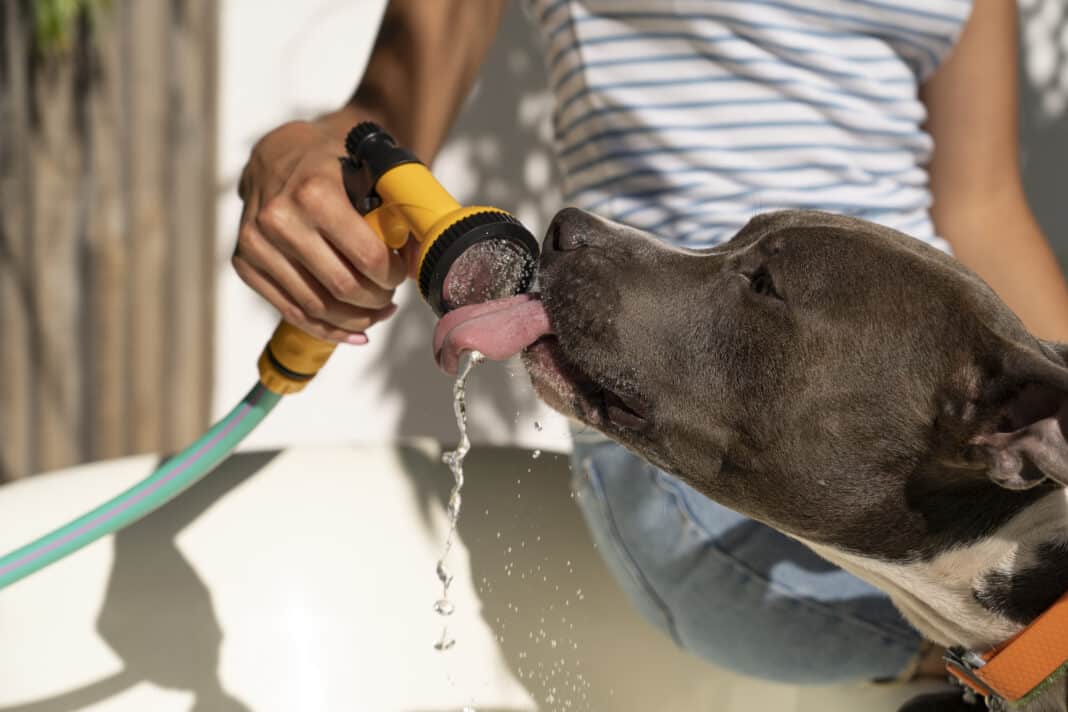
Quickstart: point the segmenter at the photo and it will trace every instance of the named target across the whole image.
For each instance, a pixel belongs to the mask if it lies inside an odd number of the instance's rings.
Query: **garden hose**
[[[134,522],[168,502],[209,473],[260,423],[282,397],[258,383],[233,410],[187,448],[164,462],[147,478],[110,500],[71,522],[0,558],[0,590],[87,545]]]
[[[427,168],[375,124],[364,122],[354,128],[346,141],[348,156],[342,159],[343,177],[351,202],[389,248],[398,249],[413,235],[420,243],[419,284],[421,293],[438,316],[455,307],[519,293],[529,288],[538,254],[538,244],[516,218],[496,208],[461,206],[433,177]],[[276,329],[258,362],[260,380],[233,410],[190,446],[162,463],[149,477],[84,515],[0,558],[0,590],[89,544],[136,521],[160,507],[203,478],[219,465],[277,404],[283,395],[300,391],[317,374],[333,352],[335,344],[318,339],[283,321]]]

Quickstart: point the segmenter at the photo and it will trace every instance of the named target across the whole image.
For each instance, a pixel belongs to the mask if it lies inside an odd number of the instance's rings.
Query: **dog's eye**
[[[752,291],[761,295],[777,299],[782,300],[782,296],[776,291],[773,279],[770,273],[765,266],[762,266],[749,275],[749,286]]]

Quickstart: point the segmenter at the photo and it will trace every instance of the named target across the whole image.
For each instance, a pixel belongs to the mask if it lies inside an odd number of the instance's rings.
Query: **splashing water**
[[[457,377],[453,387],[453,407],[460,435],[460,440],[455,450],[443,453],[442,460],[452,472],[454,480],[447,507],[449,530],[444,547],[443,553],[436,566],[436,575],[442,586],[442,596],[434,603],[434,610],[443,617],[451,616],[455,609],[454,604],[449,600],[448,591],[453,578],[446,565],[447,558],[451,550],[461,507],[461,491],[464,483],[463,462],[470,448],[470,441],[467,432],[467,419],[465,394],[466,383],[472,369],[486,358],[479,351],[468,351],[461,355]],[[455,644],[455,639],[449,636],[446,623],[438,641],[434,643],[434,648],[439,651],[450,650]]]
[[[498,238],[479,242],[467,248],[450,267],[442,288],[442,294],[445,305],[448,309],[497,299],[514,295],[531,276],[533,261],[530,254],[513,243]]]

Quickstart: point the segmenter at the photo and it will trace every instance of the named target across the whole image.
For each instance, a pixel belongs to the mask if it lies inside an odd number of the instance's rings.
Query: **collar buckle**
[[[947,668],[952,675],[951,679],[963,688],[965,699],[970,703],[976,701],[976,695],[981,696],[985,699],[987,709],[991,712],[1002,712],[1008,709],[1006,701],[975,673],[987,663],[981,656],[971,651],[958,646],[947,649],[943,659]]]

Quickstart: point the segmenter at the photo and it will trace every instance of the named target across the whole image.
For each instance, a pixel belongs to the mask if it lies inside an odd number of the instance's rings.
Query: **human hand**
[[[360,344],[367,343],[366,328],[396,312],[392,299],[394,289],[405,279],[408,256],[389,249],[351,205],[343,185],[339,157],[346,155],[342,138],[321,123],[291,122],[274,129],[256,144],[243,171],[238,190],[244,205],[232,264],[242,280],[274,306],[288,322],[318,338],[339,343]]]

